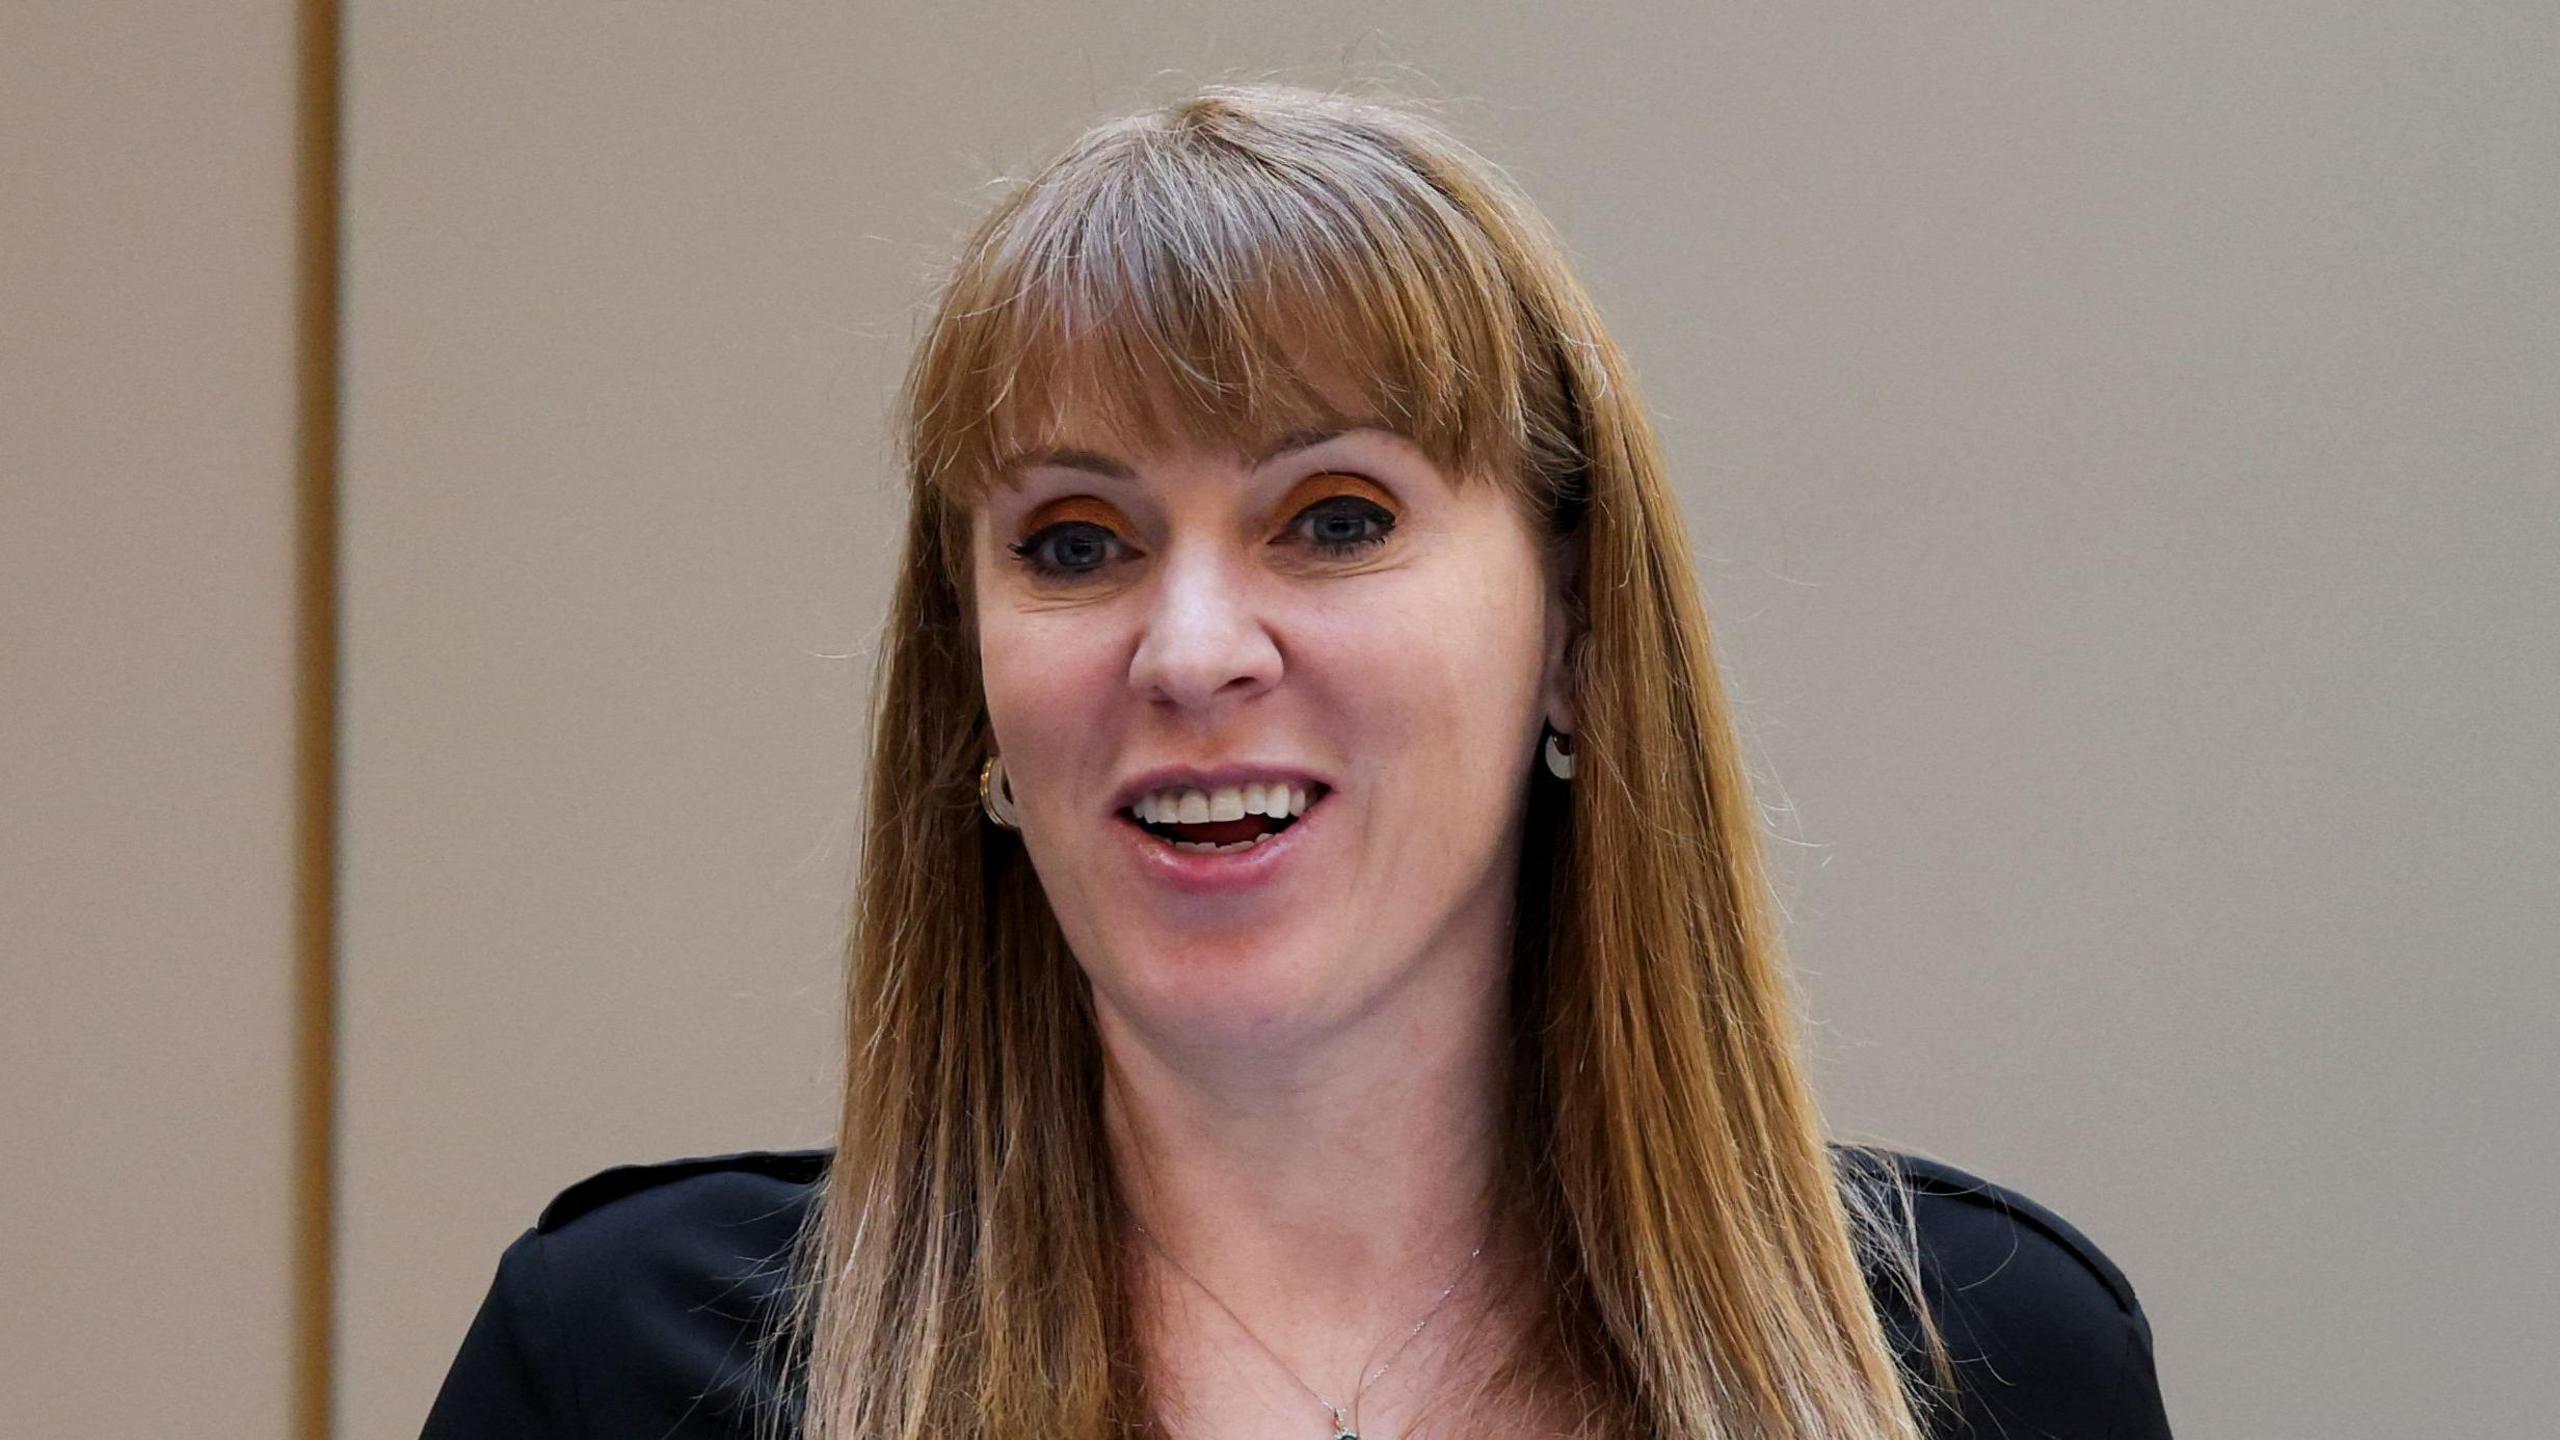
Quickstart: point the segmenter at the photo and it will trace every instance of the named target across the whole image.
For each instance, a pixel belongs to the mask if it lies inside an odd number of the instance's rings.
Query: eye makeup
[[[1313,474],[1293,486],[1277,508],[1282,515],[1293,517],[1308,504],[1337,495],[1356,495],[1378,506],[1392,516],[1401,516],[1401,507],[1383,487],[1355,473],[1329,470]]]
[[[1080,521],[1116,529],[1122,522],[1119,511],[1107,503],[1089,495],[1075,495],[1054,500],[1037,507],[1024,522],[1025,531],[1034,533],[1050,525],[1070,521]]]
[[[1401,517],[1401,507],[1383,487],[1355,473],[1325,470],[1296,484],[1278,508],[1287,519],[1281,535],[1270,542],[1277,546],[1303,534],[1306,544],[1326,560],[1341,561],[1360,557],[1385,544]],[[1330,528],[1346,523],[1356,528],[1353,534]],[[1357,527],[1374,527],[1363,533]]]
[[[1280,519],[1269,545],[1297,548],[1322,561],[1339,562],[1360,558],[1385,545],[1401,520],[1404,508],[1385,487],[1357,473],[1325,469],[1294,483],[1272,512]],[[1003,546],[1021,568],[1041,583],[1073,585],[1098,577],[1119,553],[1127,551],[1127,521],[1116,507],[1092,495],[1080,494],[1052,500],[1035,508],[1022,522],[1023,539]]]
[[[1124,544],[1120,532],[1123,523],[1117,509],[1091,496],[1077,495],[1051,501],[1036,508],[1024,522],[1025,538],[1004,547],[1025,570],[1043,582],[1075,583],[1096,573],[1108,558],[1107,547]]]

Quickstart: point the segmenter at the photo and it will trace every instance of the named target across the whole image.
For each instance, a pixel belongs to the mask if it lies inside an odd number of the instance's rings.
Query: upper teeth
[[[1176,823],[1191,824],[1240,819],[1251,813],[1283,818],[1302,815],[1310,803],[1307,788],[1281,781],[1211,789],[1169,788],[1143,797],[1129,807],[1139,819],[1152,823]]]

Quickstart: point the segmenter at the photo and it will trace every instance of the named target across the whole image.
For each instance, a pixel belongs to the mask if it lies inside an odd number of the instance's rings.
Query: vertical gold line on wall
[[[297,639],[296,688],[295,1146],[293,1188],[293,1423],[296,1440],[329,1440],[333,1427],[336,1194],[337,990],[336,917],[337,473],[338,441],[340,24],[336,0],[298,0],[297,27]]]

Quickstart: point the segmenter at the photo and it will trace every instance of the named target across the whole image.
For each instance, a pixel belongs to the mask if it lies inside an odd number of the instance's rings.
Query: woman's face
[[[1020,462],[974,516],[972,559],[986,702],[1022,817],[1021,842],[1108,1018],[1181,1044],[1268,1045],[1323,1038],[1399,995],[1424,996],[1505,949],[1527,789],[1543,721],[1564,728],[1562,580],[1512,501],[1492,482],[1457,483],[1399,434],[1368,427],[1275,438],[1265,454],[1135,453],[1069,428],[1070,445]]]

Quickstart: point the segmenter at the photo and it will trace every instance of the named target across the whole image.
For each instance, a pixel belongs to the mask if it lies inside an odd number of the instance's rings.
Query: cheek
[[[1046,674],[1036,661],[1037,651],[1015,625],[997,618],[981,616],[978,643],[981,676],[987,707],[1000,741],[1009,747],[1017,741],[1018,717],[1035,707]]]
[[[1091,632],[1099,627],[1041,623],[1037,617],[1007,615],[982,617],[979,647],[982,683],[990,722],[1019,790],[1042,790],[1074,773],[1076,740],[1098,734],[1097,714],[1115,692],[1107,644]]]
[[[1435,575],[1392,593],[1376,593],[1326,615],[1323,626],[1327,698],[1375,744],[1456,765],[1500,771],[1536,703],[1544,621],[1535,589],[1464,571]],[[1442,772],[1426,783],[1442,787],[1459,778]],[[1356,749],[1364,736],[1345,737]]]

